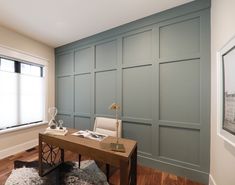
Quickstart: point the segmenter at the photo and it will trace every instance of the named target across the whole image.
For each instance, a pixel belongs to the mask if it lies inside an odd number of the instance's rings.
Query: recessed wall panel
[[[59,75],[67,75],[73,73],[73,54],[71,51],[70,53],[62,54],[57,56],[56,69],[56,74]]]
[[[200,134],[199,130],[195,130],[179,128],[169,127],[160,127],[159,131],[160,151],[160,156],[175,160],[181,161],[193,164],[199,164],[200,144]]]
[[[160,58],[163,57],[181,57],[186,55],[198,53],[200,50],[200,19],[198,18],[193,18],[195,19],[186,20],[178,22],[172,22],[166,25],[159,28],[159,38]]]
[[[75,73],[80,73],[89,72],[93,66],[94,61],[93,63],[94,58],[93,55],[92,48],[86,48],[84,49],[76,50],[75,53]]]
[[[90,102],[91,96],[91,75],[89,74],[84,74],[82,75],[76,75],[75,78],[75,112],[78,113],[86,113],[90,114],[90,108],[91,100]]]
[[[151,136],[152,138],[151,129],[151,125],[143,124],[139,123],[135,123],[123,122],[123,137],[126,138],[132,139],[137,141],[138,145],[138,149],[142,152],[146,153],[151,154]]]
[[[128,68],[123,70],[123,116],[125,117],[142,118],[151,119],[152,115],[152,66],[143,66],[145,67],[140,67]]]
[[[159,106],[160,110],[160,120],[183,122],[200,123],[200,60],[188,60],[190,61],[185,61],[160,64],[160,102]]]
[[[96,49],[95,56],[96,65],[95,67],[99,69],[100,68],[112,68],[116,67],[117,61],[117,44],[116,40],[112,41],[111,41],[100,44],[95,47]]]
[[[68,113],[73,112],[73,78],[71,77],[59,77],[61,78],[57,78],[57,107],[59,111],[60,112],[64,112]]]
[[[147,62],[151,61],[152,49],[152,33],[151,29],[146,31],[130,35],[123,38],[123,62],[124,64],[133,63],[149,63]]]
[[[77,117],[76,115],[75,120],[75,128],[79,130],[86,130],[89,129],[87,130],[92,130],[92,128],[90,128],[90,118],[82,117]]]
[[[109,115],[113,115],[114,113],[114,111],[109,110],[109,106],[114,102],[116,102],[116,71],[106,71],[104,72],[100,72],[96,73],[95,82],[95,113],[98,114]]]

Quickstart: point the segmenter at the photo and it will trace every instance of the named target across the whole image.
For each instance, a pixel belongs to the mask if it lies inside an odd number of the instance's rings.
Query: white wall
[[[17,50],[21,51],[28,54],[46,59],[49,63],[48,64],[48,106],[54,106],[55,102],[55,90],[54,85],[55,87],[54,76],[54,65],[55,61],[54,56],[54,49],[44,44],[22,35],[6,28],[0,26],[0,45],[8,47]],[[9,152],[17,152],[22,149],[29,147],[36,144],[36,140],[38,137],[38,132],[43,130],[45,128],[45,124],[44,126],[39,126],[9,133],[0,134],[0,157],[5,155]]]
[[[211,81],[211,142],[211,164],[210,168],[211,180],[210,185],[235,185],[235,149],[230,145],[217,136],[216,129],[218,120],[217,119],[217,106],[216,101],[218,97],[216,92],[217,84],[216,80],[218,75],[216,71],[217,69],[217,65],[216,52],[222,48],[235,34],[235,0],[212,0],[211,15]]]

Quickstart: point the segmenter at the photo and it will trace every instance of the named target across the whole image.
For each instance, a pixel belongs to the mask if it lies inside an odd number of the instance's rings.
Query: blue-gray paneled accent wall
[[[123,122],[123,137],[138,140],[138,161],[143,164],[190,178],[194,180],[208,183],[210,147],[210,19],[210,0],[197,0],[192,2],[139,20],[69,44],[55,49],[56,57],[56,105],[59,111],[58,119],[63,119],[66,126],[81,129],[92,129],[95,117],[100,116],[114,117],[114,113],[107,108],[113,101],[121,104],[121,118]]]

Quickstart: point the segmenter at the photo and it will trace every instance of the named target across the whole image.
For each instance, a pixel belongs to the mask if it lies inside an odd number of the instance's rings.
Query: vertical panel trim
[[[123,39],[122,37],[118,37],[117,42],[117,74],[116,72],[117,78],[116,76],[117,80],[117,91],[116,98],[117,102],[120,106],[121,107],[120,114],[119,116],[122,117],[123,113],[123,104],[122,93],[123,87],[122,66],[123,56],[122,58],[123,52]]]
[[[74,129],[75,127],[75,113],[74,115],[75,111],[75,51],[73,51],[73,63],[72,61],[73,69],[73,77],[72,75],[73,81],[73,88],[72,86],[73,90],[73,96],[72,94],[73,98],[72,103],[73,105],[71,106],[73,106],[72,110],[73,110],[72,120],[73,124],[72,122]]]
[[[95,66],[95,54],[96,56],[95,49],[95,45],[94,45],[90,48],[92,48],[92,53],[93,59],[91,71],[91,82],[90,87],[91,85],[90,98],[90,111],[91,115],[90,120],[90,129],[93,130],[93,126],[95,118],[94,115],[95,117],[95,106],[96,108],[95,101],[96,101],[95,98],[95,85],[96,87],[95,80],[95,70],[94,72]]]
[[[200,146],[200,165],[203,170],[207,172],[209,172],[210,164],[210,51],[210,11],[209,9],[202,12],[201,11],[200,22],[200,51],[201,55],[200,66],[200,121],[201,125]]]
[[[158,107],[159,101],[159,95],[158,97],[159,91],[159,65],[158,61],[159,57],[159,27],[156,25],[155,25],[152,32],[152,43],[153,53],[152,55],[153,59],[152,72],[153,70],[152,79],[152,99],[153,97],[152,104],[152,145],[153,151],[152,151],[154,156],[159,156],[159,121],[158,123],[159,117],[159,105]]]

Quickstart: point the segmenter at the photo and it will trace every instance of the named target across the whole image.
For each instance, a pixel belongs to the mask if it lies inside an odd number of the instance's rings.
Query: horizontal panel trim
[[[118,69],[114,68],[110,68],[110,69],[96,70],[93,71],[96,73],[107,72],[112,71],[116,71]]]
[[[152,119],[146,119],[138,118],[126,117],[122,117],[122,121],[126,123],[137,124],[139,124],[151,126],[152,124]]]
[[[73,114],[66,112],[58,112],[57,115],[72,116],[73,116]]]
[[[107,67],[103,68],[98,68],[94,69],[94,72],[98,72],[96,73],[101,72],[112,71],[117,70],[117,65],[112,67],[109,67],[105,68]]]
[[[179,122],[167,121],[159,120],[159,126],[165,127],[169,127],[180,128],[187,129],[200,130],[201,128],[200,123],[191,123]]]
[[[87,46],[83,47],[79,47],[74,49],[74,53],[84,50],[91,48],[93,47],[91,46]]]
[[[179,57],[166,57],[156,60],[160,63],[167,63],[178,62],[185,61],[196,60],[200,60],[200,55],[194,54],[196,55],[193,55],[189,56],[191,55]]]
[[[125,117],[121,118],[118,119],[121,119],[124,124],[139,124],[148,126],[152,126],[152,120],[150,119],[142,119],[136,118]],[[101,117],[114,118],[115,120],[115,116],[110,115],[96,114],[93,116],[97,117]]]
[[[152,154],[150,153],[145,152],[138,150],[138,154],[149,157],[152,157]]]
[[[84,75],[91,74],[90,70],[89,72],[83,72],[75,73],[74,76]]]
[[[122,40],[124,40],[126,38],[139,34],[150,31],[150,33],[153,29],[153,25],[148,25],[150,26],[145,26],[141,28],[137,29],[133,31],[128,32],[122,35]]]
[[[183,20],[182,17],[175,18],[168,20],[170,21],[165,21],[161,23],[158,24],[159,28],[160,28],[176,24],[183,22],[184,22],[196,19],[200,19],[200,14],[196,13],[197,14],[193,13],[195,14],[191,14],[184,16]]]
[[[70,77],[74,76],[73,72],[71,75],[71,73],[69,74],[64,74],[56,75],[56,78],[59,78]]]
[[[115,116],[114,115],[110,115],[100,114],[94,114],[94,117],[101,117],[114,118],[115,120]],[[119,117],[119,119],[120,119],[120,118]]]
[[[149,60],[147,61],[149,62],[142,63],[144,62],[130,63],[126,64],[122,64],[122,68],[124,69],[131,68],[140,67],[151,66],[153,62]]]
[[[109,39],[105,39],[101,41],[97,42],[96,42],[94,46],[96,47],[107,43],[113,42],[117,42],[118,39],[111,38],[113,39],[107,38]]]
[[[195,168],[193,169],[198,168],[199,170],[200,166],[199,164],[190,163],[174,159],[162,156],[159,156],[159,159],[166,161],[170,163],[179,164],[180,165],[184,165],[185,167],[185,165],[191,168]]]
[[[82,117],[87,118],[91,117],[91,114],[89,113],[81,113],[75,112],[74,115],[76,117]]]

